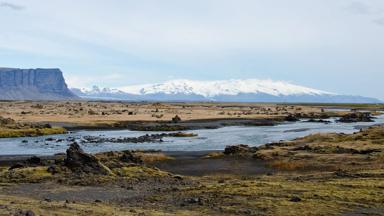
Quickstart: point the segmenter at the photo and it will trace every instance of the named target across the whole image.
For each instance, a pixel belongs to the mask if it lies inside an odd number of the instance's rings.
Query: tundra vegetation
[[[72,142],[66,153],[47,157],[36,157],[8,160],[0,158],[0,215],[277,215],[384,215],[384,126],[373,126],[352,134],[315,134],[289,141],[268,144],[258,147],[243,145],[228,146],[223,152],[212,152],[198,156],[184,155],[178,157],[159,151],[122,151],[98,153],[93,155],[84,152],[79,144]],[[37,136],[67,132],[62,126],[70,129],[83,128],[98,129],[102,128],[115,129],[128,128],[133,130],[154,131],[179,131],[173,133],[161,133],[124,140],[119,138],[87,137],[85,144],[104,142],[142,142],[157,141],[167,136],[188,137],[197,135],[180,131],[195,128],[213,128],[232,125],[260,126],[304,119],[311,122],[328,123],[328,117],[336,117],[342,122],[371,122],[377,111],[383,110],[382,105],[353,105],[354,110],[344,111],[345,105],[318,105],[201,103],[140,103],[71,101],[67,102],[0,102],[0,137]]]
[[[100,153],[93,155],[83,152],[78,144],[73,143],[65,154],[43,159],[35,157],[9,166],[2,167],[0,173],[0,213],[5,215],[34,213],[36,215],[201,215],[366,215],[383,215],[384,209],[384,126],[374,126],[352,134],[316,134],[293,140],[269,144],[258,147],[250,147],[245,145],[229,146],[222,152],[211,153],[207,156],[194,159],[209,164],[216,164],[223,160],[242,161],[253,161],[252,166],[247,167],[248,171],[263,167],[265,171],[255,174],[251,172],[239,173],[228,171],[219,174],[193,175],[193,172],[207,167],[195,166],[191,175],[181,175],[170,170],[160,170],[155,166],[170,161],[185,163],[182,159],[173,158],[159,151],[129,151]],[[236,168],[235,162],[230,167]]]

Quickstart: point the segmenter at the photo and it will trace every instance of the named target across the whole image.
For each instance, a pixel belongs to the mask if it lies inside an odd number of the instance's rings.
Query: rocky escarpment
[[[60,69],[24,69],[4,68],[0,68],[0,100],[52,100],[75,99],[77,98],[68,88],[66,84],[62,73]]]

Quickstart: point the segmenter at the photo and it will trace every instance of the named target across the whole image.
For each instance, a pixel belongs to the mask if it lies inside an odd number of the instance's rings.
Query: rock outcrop
[[[106,175],[110,174],[111,172],[108,168],[101,163],[100,162],[95,156],[85,153],[80,147],[77,143],[72,143],[68,149],[67,150],[66,158],[64,162],[65,166],[69,168],[71,170],[76,173],[85,173],[89,174]]]
[[[338,120],[339,122],[346,123],[363,122],[373,122],[373,118],[371,114],[372,113],[366,112],[357,112],[353,113],[350,113],[345,115]]]
[[[249,154],[253,153],[258,149],[255,147],[251,147],[247,145],[240,144],[240,145],[227,146],[224,151],[225,156],[226,155],[239,156],[245,156]]]
[[[62,73],[60,69],[26,69],[4,68],[0,68],[0,100],[61,100],[74,99],[79,98],[71,92],[68,88],[66,84]]]

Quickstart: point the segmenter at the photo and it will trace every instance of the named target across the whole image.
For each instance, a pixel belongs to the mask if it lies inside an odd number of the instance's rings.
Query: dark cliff
[[[0,68],[0,100],[58,100],[75,99],[77,98],[68,88],[66,84],[62,73],[60,69],[26,69],[4,68]]]

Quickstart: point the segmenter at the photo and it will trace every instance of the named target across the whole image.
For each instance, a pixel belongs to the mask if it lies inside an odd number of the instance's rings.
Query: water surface
[[[23,138],[12,138],[0,139],[0,155],[27,155],[31,154],[40,155],[50,155],[64,152],[68,148],[69,142],[65,140],[69,137],[75,137],[85,151],[92,153],[116,150],[141,149],[153,149],[167,151],[192,151],[223,150],[227,145],[242,144],[247,144],[253,146],[257,146],[268,143],[283,140],[289,140],[315,133],[324,132],[353,133],[360,128],[377,124],[384,124],[384,115],[376,117],[375,122],[365,123],[337,123],[334,118],[330,124],[301,122],[287,123],[275,126],[265,126],[257,127],[241,126],[225,127],[217,129],[205,129],[188,131],[199,135],[198,137],[178,138],[163,138],[164,142],[154,143],[92,143],[82,144],[80,139],[84,136],[129,137],[135,137],[155,133],[162,133],[160,132],[145,132],[124,130],[104,131],[78,131],[71,134],[46,136],[45,137]],[[45,138],[64,139],[64,142],[48,141]],[[22,141],[27,139],[28,143]]]

